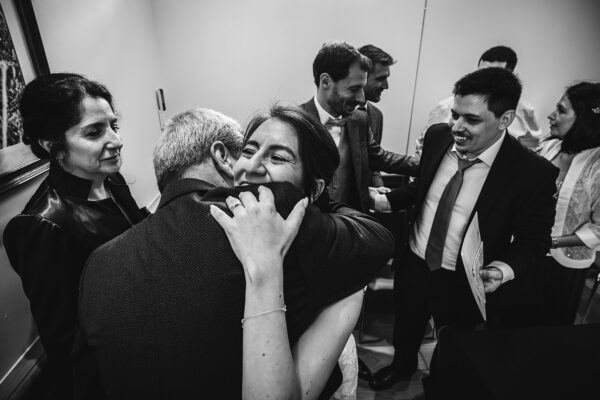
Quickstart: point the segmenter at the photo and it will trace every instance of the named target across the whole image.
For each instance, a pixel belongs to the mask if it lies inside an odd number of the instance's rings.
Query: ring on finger
[[[241,206],[243,205],[241,201],[238,199],[234,197],[228,197],[226,200],[226,202],[231,211],[233,211],[236,207]]]

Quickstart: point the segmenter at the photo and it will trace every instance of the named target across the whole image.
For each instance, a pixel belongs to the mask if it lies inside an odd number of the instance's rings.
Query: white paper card
[[[484,260],[483,247],[483,243],[481,239],[477,213],[475,213],[473,219],[466,232],[461,251],[461,255],[465,269],[465,272],[475,300],[485,322],[486,319],[486,312],[485,305],[486,301],[483,282],[479,273],[483,265]]]

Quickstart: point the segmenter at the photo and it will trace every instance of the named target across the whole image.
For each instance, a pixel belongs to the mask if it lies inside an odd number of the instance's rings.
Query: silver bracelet
[[[244,325],[247,320],[250,319],[258,317],[274,312],[281,311],[285,313],[287,310],[286,304],[282,306],[284,307],[272,309],[261,312],[254,315],[248,316],[241,319],[241,327],[244,328]]]

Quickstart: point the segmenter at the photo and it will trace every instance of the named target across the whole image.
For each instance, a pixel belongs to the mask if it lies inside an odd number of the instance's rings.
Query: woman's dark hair
[[[316,179],[324,179],[325,187],[329,185],[340,162],[339,152],[330,134],[322,124],[311,115],[298,106],[276,103],[266,112],[260,113],[253,117],[247,126],[244,137],[244,146],[257,128],[269,119],[277,119],[291,126],[297,134],[299,149],[299,156],[302,161],[303,169],[303,192],[307,195],[313,195],[317,193]],[[326,189],[315,203],[319,206],[324,204],[329,200]]]
[[[31,147],[32,152],[40,159],[51,159],[58,162],[57,156],[62,153],[66,155],[65,138],[65,132],[81,121],[83,99],[87,96],[105,99],[114,111],[113,100],[111,94],[102,84],[90,80],[80,75],[68,73],[53,73],[38,77],[26,85],[21,95],[19,108],[23,121],[23,142]],[[50,153],[38,143],[40,139],[51,141]]]
[[[581,82],[567,88],[566,95],[571,103],[573,109],[575,113],[575,120],[572,126],[566,134],[561,145],[562,151],[569,154],[575,154],[587,149],[598,147],[600,146],[600,83],[585,82]]]

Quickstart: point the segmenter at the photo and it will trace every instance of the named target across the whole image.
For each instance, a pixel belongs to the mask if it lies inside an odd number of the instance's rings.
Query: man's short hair
[[[396,62],[391,55],[380,48],[375,46],[371,44],[367,44],[359,48],[358,51],[363,55],[367,57],[372,62],[371,71],[372,71],[376,64],[380,64],[385,67],[393,65]]]
[[[153,160],[156,178],[161,193],[167,185],[180,178],[188,167],[200,164],[211,158],[210,152],[212,144],[218,141],[222,142],[235,157],[239,157],[243,143],[243,134],[240,125],[234,120],[217,111],[203,108],[194,108],[181,113],[174,116],[167,121],[165,128],[154,150]]]
[[[357,62],[361,70],[369,72],[371,68],[371,63],[369,59],[363,55],[351,45],[345,42],[338,41],[324,43],[315,58],[313,64],[313,70],[314,82],[318,88],[321,74],[326,73],[331,77],[334,82],[344,79],[349,74],[349,68]]]
[[[452,93],[459,96],[476,95],[483,96],[486,100],[488,109],[498,118],[505,112],[509,110],[516,110],[522,91],[522,86],[520,80],[510,71],[504,68],[494,68],[496,67],[477,70],[462,77],[455,85]]]
[[[515,68],[517,63],[517,56],[515,52],[510,47],[504,46],[496,46],[489,49],[482,54],[478,62],[479,65],[482,61],[493,62],[506,62],[506,68],[512,72]]]

